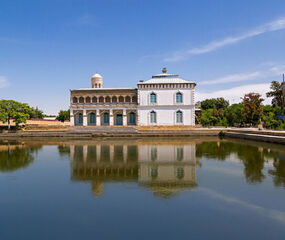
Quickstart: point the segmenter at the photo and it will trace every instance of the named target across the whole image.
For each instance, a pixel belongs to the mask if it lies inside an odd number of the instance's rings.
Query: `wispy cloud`
[[[256,72],[242,74],[238,74],[228,75],[217,79],[206,81],[199,82],[199,84],[211,84],[211,83],[215,84],[224,83],[231,83],[235,82],[246,81],[256,79],[256,78],[261,76],[261,72],[256,71]]]
[[[204,81],[199,82],[199,85],[211,84],[215,84],[232,83],[237,82],[248,81],[258,79],[262,79],[276,76],[281,76],[285,71],[285,65],[274,65],[276,66],[272,66],[269,68],[263,69],[261,70],[248,73],[240,73],[228,75],[215,79]]]
[[[0,88],[4,88],[9,86],[9,83],[6,77],[2,76],[0,76]]]
[[[164,58],[164,61],[169,62],[174,62],[182,60],[192,55],[197,55],[206,53],[214,51],[225,46],[233,44],[249,38],[257,36],[262,34],[279,30],[285,29],[285,17],[276,20],[265,24],[258,27],[249,31],[236,36],[233,36],[227,37],[223,39],[215,41],[213,41],[203,46],[182,51],[177,51],[172,54],[172,56]]]
[[[207,188],[199,188],[199,192],[200,191],[215,199],[217,199],[229,204],[238,205],[248,210],[253,211],[263,216],[268,217],[278,222],[283,225],[285,225],[285,212],[276,210],[274,209],[269,209],[253,204],[247,202],[233,197],[226,196],[224,195]]]
[[[85,26],[90,25],[92,26],[97,24],[96,20],[94,15],[90,14],[87,14],[80,16],[76,21],[75,25],[80,26]]]
[[[223,97],[227,100],[232,104],[241,102],[241,97],[250,92],[255,92],[261,94],[264,99],[265,99],[264,104],[268,104],[272,103],[270,98],[266,98],[266,94],[270,89],[270,83],[264,83],[262,84],[256,84],[244,85],[228,89],[210,92],[203,92],[197,91],[196,94],[196,101],[201,101],[206,99],[213,98]]]

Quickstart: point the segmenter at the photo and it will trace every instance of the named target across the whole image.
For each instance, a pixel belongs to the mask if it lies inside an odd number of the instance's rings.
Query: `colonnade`
[[[116,109],[110,108],[103,108],[101,109],[70,109],[70,120],[71,126],[108,126],[119,125],[123,126],[132,125],[136,125],[137,121],[137,114],[135,109],[117,108]]]

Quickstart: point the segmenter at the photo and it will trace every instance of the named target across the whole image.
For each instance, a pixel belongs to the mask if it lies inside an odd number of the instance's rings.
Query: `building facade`
[[[115,125],[119,126],[136,125],[144,126],[163,125],[178,125],[195,126],[195,110],[194,97],[196,83],[182,79],[177,75],[167,73],[164,67],[162,74],[154,75],[151,79],[144,82],[140,81],[137,88],[103,88],[103,79],[101,75],[96,74],[92,77],[91,82],[92,88],[86,88],[71,90],[70,101],[70,124],[73,126],[110,126]]]
[[[70,149],[70,174],[72,181],[79,181],[90,182],[92,186],[92,190],[95,195],[99,196],[103,194],[104,184],[110,182],[137,182],[140,186],[148,188],[154,193],[163,197],[169,197],[186,190],[191,190],[197,186],[196,177],[196,165],[200,163],[200,159],[196,157],[196,146],[195,142],[188,141],[186,142],[180,141],[173,143],[166,141],[158,144],[151,141],[144,140],[143,142],[132,140],[118,142],[116,141],[104,141],[104,140],[88,142],[88,141],[73,142],[69,145]]]

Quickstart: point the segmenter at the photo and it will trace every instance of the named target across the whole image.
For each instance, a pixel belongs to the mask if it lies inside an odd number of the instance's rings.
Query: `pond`
[[[282,239],[285,235],[285,149],[283,145],[260,143],[251,141],[211,138],[159,139],[143,139],[53,140],[36,140],[0,141],[0,240],[21,239],[156,239]]]

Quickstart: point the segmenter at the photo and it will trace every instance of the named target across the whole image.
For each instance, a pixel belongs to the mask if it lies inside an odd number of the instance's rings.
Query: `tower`
[[[103,79],[101,75],[97,73],[93,75],[91,79],[91,84],[92,88],[103,88]]]

